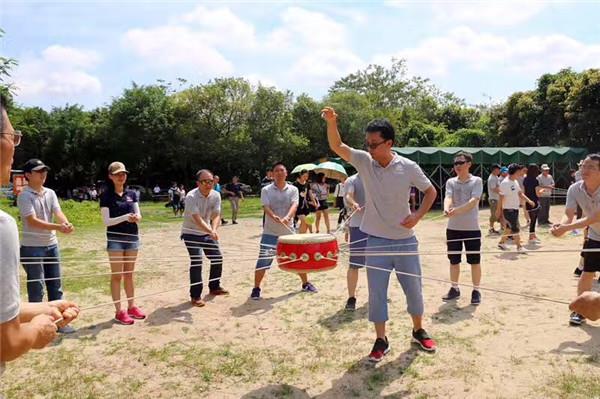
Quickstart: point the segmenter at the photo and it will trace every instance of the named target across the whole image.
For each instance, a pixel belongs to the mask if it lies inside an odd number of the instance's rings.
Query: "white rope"
[[[161,291],[145,294],[124,298],[114,301],[107,302],[85,307],[79,309],[81,312],[99,308],[112,305],[119,303],[123,301],[131,301],[136,300],[142,298],[146,298],[161,295],[165,293],[176,291],[198,285],[203,284],[209,283],[213,281],[217,281],[222,279],[222,275],[221,277],[195,283],[192,283]],[[271,265],[263,267],[254,269],[254,271],[257,271],[271,268]],[[284,265],[288,263],[295,262],[295,260],[279,263],[278,264],[279,266]],[[229,276],[235,275],[243,273],[247,273],[247,270],[234,273]],[[63,320],[62,318],[55,321],[57,324]]]
[[[571,301],[567,301],[545,297],[531,295],[512,292],[510,291],[499,289],[481,286],[476,287],[473,285],[465,283],[457,283],[460,285],[486,291],[521,297],[531,299],[556,303],[560,304],[569,305]],[[400,275],[405,275],[411,277],[434,281],[449,284],[456,284],[449,280],[431,277],[405,272],[377,267],[375,266],[349,262],[351,265],[364,267],[364,268],[392,273],[393,272]]]

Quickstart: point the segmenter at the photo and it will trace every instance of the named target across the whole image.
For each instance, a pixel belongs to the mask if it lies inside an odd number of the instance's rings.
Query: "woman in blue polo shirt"
[[[115,320],[121,324],[130,325],[134,323],[134,319],[145,319],[145,314],[134,303],[134,299],[128,299],[128,310],[121,309],[120,295],[121,287],[121,280],[123,280],[125,293],[127,298],[134,298],[134,290],[133,273],[139,246],[138,224],[141,219],[141,215],[136,193],[130,190],[125,190],[125,184],[129,173],[122,162],[112,162],[108,169],[108,189],[100,196],[100,208],[104,224],[107,226],[107,249],[111,266],[111,271],[116,274],[111,275],[111,292],[116,311]]]

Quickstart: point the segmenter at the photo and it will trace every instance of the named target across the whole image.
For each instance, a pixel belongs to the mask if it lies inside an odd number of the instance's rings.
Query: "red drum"
[[[279,236],[276,250],[279,267],[283,270],[296,273],[318,272],[325,271],[335,268],[337,262],[339,249],[336,237],[329,234],[292,234],[292,235]]]

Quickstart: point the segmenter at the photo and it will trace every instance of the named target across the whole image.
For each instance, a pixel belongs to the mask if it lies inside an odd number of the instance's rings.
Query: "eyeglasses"
[[[375,150],[376,148],[387,141],[388,140],[384,140],[378,143],[371,143],[365,142],[364,145],[365,149]]]
[[[13,146],[16,147],[21,143],[22,137],[23,136],[20,130],[13,130],[13,132],[2,132],[1,134],[5,135],[9,135],[13,136]]]
[[[454,165],[457,166],[462,165],[468,162],[466,161],[454,161]]]
[[[200,184],[202,184],[209,185],[214,183],[214,180],[206,179],[202,180],[199,180]]]

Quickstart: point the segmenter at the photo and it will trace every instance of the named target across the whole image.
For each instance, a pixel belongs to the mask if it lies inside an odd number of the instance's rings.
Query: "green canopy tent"
[[[441,148],[433,147],[392,147],[395,152],[418,163],[435,185],[439,188],[443,187],[447,179],[452,176],[453,163],[454,155],[461,151],[466,151],[473,155],[473,163],[472,174],[482,177],[485,183],[490,172],[491,166],[496,163],[505,166],[511,163],[518,163],[526,165],[532,163],[539,165],[548,163],[557,186],[565,188],[569,185],[569,173],[571,169],[576,169],[579,161],[585,157],[588,152],[585,148],[563,147],[489,147],[473,148],[445,147]]]

